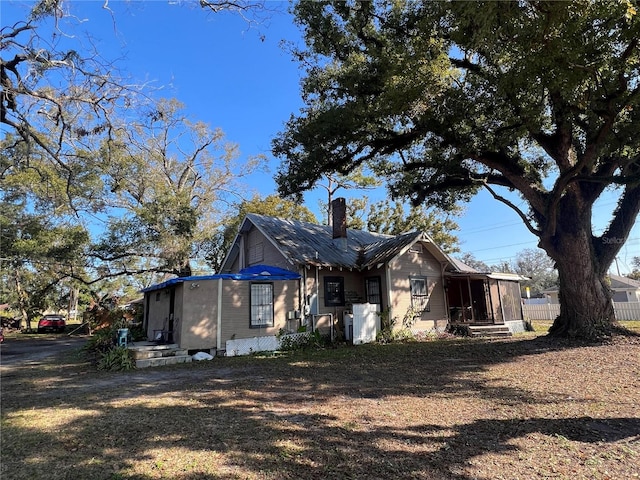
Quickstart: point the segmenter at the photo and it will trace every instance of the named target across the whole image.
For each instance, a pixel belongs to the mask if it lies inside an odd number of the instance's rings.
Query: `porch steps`
[[[128,347],[133,353],[136,363],[136,369],[161,366],[191,362],[192,358],[185,349],[181,349],[177,344],[164,344],[160,345],[150,342],[137,342]]]
[[[513,335],[506,325],[468,325],[467,327],[469,335],[472,337],[508,337]]]

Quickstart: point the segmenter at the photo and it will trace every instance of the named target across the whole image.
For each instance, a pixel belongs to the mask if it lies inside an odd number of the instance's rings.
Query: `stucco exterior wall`
[[[306,271],[305,293],[308,297],[312,315],[322,315],[316,318],[315,326],[323,333],[329,334],[330,330],[330,318],[327,314],[331,314],[333,318],[336,331],[344,332],[344,328],[343,319],[345,311],[351,312],[353,303],[361,303],[365,302],[364,281],[363,273],[355,271],[321,268],[317,269],[317,281],[316,278],[316,268],[312,267]],[[345,300],[344,305],[325,305],[325,277],[335,277],[342,278],[344,282],[344,292]]]
[[[175,312],[181,312],[177,322],[179,334],[177,340],[182,347],[190,350],[200,349],[204,350],[216,348],[217,334],[217,312],[218,280],[206,280],[194,282],[186,282],[180,309]]]
[[[250,281],[223,280],[222,309],[222,323],[220,335],[223,349],[227,340],[272,335],[277,335],[280,330],[287,328],[287,312],[301,308],[298,303],[298,281],[273,281],[274,303],[274,326],[256,328],[250,326]]]

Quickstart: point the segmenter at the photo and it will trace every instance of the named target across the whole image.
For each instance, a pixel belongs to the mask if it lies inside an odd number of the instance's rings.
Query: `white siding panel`
[[[403,328],[403,321],[412,307],[410,278],[414,276],[427,278],[429,282],[436,282],[429,298],[429,311],[422,312],[419,318],[415,319],[410,328],[415,331],[430,331],[441,326],[447,320],[443,282],[440,263],[424,248],[422,253],[410,251],[390,263],[391,299],[391,314],[395,321],[395,328]]]

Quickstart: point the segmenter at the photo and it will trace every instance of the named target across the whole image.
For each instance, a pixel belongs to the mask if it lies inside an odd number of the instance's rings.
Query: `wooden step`
[[[508,327],[504,325],[468,325],[467,328],[470,336],[475,337],[505,337],[512,336],[512,334]]]

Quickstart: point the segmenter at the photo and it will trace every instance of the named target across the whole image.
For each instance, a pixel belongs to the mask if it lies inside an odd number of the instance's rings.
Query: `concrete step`
[[[507,337],[512,335],[512,334],[508,327],[504,325],[470,325],[467,327],[470,335],[474,337]]]
[[[180,355],[178,356],[169,356],[153,358],[140,359],[136,360],[136,368],[140,369],[143,368],[156,367],[177,364],[184,363],[188,363],[192,361],[192,357],[189,355]]]
[[[138,343],[134,344],[130,344],[128,347],[136,359],[146,359],[175,356],[186,356],[188,353],[186,349],[182,349],[176,344],[156,345],[158,344],[143,344]]]
[[[174,343],[175,344],[157,344],[153,342],[132,342],[128,344],[128,348],[135,350],[144,351],[148,351],[152,350],[157,351],[172,350],[179,349],[179,345]]]
[[[131,349],[132,352],[135,359],[143,359],[156,358],[163,357],[166,352],[167,351],[144,350],[137,350]]]

